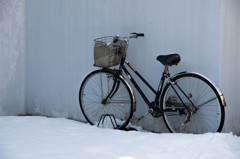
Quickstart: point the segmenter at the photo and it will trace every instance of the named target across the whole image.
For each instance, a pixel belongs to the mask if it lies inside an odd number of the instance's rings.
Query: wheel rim
[[[164,112],[164,119],[170,131],[180,133],[197,133],[216,132],[218,131],[221,123],[222,117],[221,105],[219,101],[218,95],[217,95],[209,84],[204,81],[199,79],[199,78],[187,76],[187,77],[180,78],[175,81],[181,88],[186,94],[191,101],[191,103],[186,97],[179,89],[175,84],[174,87],[187,107],[188,105],[192,110],[192,116],[189,122],[184,124],[183,123],[187,121],[188,118],[187,113],[182,113],[186,111],[185,107],[178,104],[173,104],[174,102],[170,104],[165,101],[172,101],[169,99],[175,100],[175,103],[181,103],[180,99],[176,94],[171,86],[168,87],[165,94],[163,98],[163,106],[162,104],[164,110],[169,109],[175,110],[179,108],[181,110],[182,114],[174,112]],[[195,106],[196,108],[192,107],[192,102]]]
[[[80,95],[80,103],[83,114],[90,124],[94,125],[98,125],[99,127],[110,128],[121,128],[125,127],[129,120],[132,114],[132,97],[131,97],[128,89],[121,79],[119,79],[120,83],[118,89],[112,98],[105,104],[102,103],[103,99],[106,97],[111,90],[113,85],[113,76],[111,73],[103,72],[97,72],[99,73],[92,74],[84,83],[81,90]]]

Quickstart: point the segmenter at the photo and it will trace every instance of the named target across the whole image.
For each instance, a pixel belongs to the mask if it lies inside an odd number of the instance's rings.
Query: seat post
[[[169,75],[168,72],[168,65],[165,65],[164,71],[161,78],[158,88],[157,94],[156,95],[154,103],[156,107],[158,104],[157,104],[163,89],[163,87],[165,80],[168,76]]]
[[[167,74],[168,70],[168,65],[166,65],[164,70],[163,74]]]

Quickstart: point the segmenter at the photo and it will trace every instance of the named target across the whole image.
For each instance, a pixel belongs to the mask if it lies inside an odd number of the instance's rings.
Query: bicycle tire
[[[221,132],[224,123],[225,115],[225,111],[218,92],[214,85],[206,78],[198,74],[194,73],[182,73],[172,78],[170,83],[167,83],[163,90],[160,102],[161,102],[161,108],[163,111],[163,118],[166,125],[169,131],[175,133],[188,133],[201,134],[209,132]],[[185,106],[193,108],[192,105],[195,105],[196,109],[192,114],[188,112]],[[178,92],[179,96],[175,93],[174,88]],[[185,94],[185,95],[180,91],[179,86]],[[185,105],[184,107],[180,99],[180,97]],[[190,121],[186,120],[190,118]],[[191,116],[191,118],[187,117]]]
[[[109,128],[124,129],[127,125],[132,117],[133,113],[133,101],[134,97],[128,85],[121,75],[119,76],[114,75],[111,70],[97,70],[92,72],[88,75],[86,77],[83,81],[80,88],[79,95],[79,101],[81,110],[86,120],[92,125],[96,125],[100,127]],[[114,76],[119,82],[119,84],[112,96],[111,100],[104,104],[102,102],[104,98],[108,95],[113,86]]]

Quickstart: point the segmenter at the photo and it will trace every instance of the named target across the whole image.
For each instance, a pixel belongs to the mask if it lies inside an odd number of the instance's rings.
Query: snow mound
[[[0,159],[155,159],[159,158],[164,159],[183,159],[187,158],[202,159],[240,159],[240,138],[230,133],[209,133],[201,135],[187,134],[157,134],[148,132],[126,131],[99,128],[75,121],[64,119],[40,117],[0,117]]]

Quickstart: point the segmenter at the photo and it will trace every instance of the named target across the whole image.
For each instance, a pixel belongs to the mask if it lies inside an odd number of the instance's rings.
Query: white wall
[[[25,86],[26,88],[25,80],[26,70],[25,66],[26,62],[25,57],[26,59],[25,40],[26,42],[25,35],[25,0],[0,0],[0,115],[17,115],[26,113],[25,108]]]
[[[100,36],[120,34],[124,36],[133,31],[145,33],[145,38],[131,41],[128,53],[128,59],[138,70],[156,88],[163,68],[160,63],[155,60],[156,56],[160,54],[167,54],[177,52],[181,54],[182,60],[179,66],[171,68],[172,75],[177,72],[186,70],[199,72],[209,77],[218,85],[219,83],[219,65],[221,13],[221,0],[156,0],[147,1],[143,0],[137,0],[133,1],[125,0],[67,0],[29,0],[27,3],[27,50],[28,54],[27,58],[27,107],[29,113],[34,114],[72,118],[84,120],[79,108],[78,99],[78,93],[80,84],[87,73],[95,69],[93,66],[93,39]],[[157,131],[162,131],[161,125],[162,119],[153,120],[149,117],[142,121],[145,128]],[[137,115],[147,110],[146,106],[136,92],[137,100]],[[153,95],[146,91],[149,97]]]
[[[91,44],[93,38],[89,38],[91,32],[88,25],[87,5],[87,1],[72,0],[70,1],[60,0],[56,1],[40,0],[32,0],[27,2],[27,27],[28,33],[27,38],[28,43],[27,45],[28,57],[27,61],[28,65],[27,70],[28,74],[27,79],[27,102],[28,112],[32,114],[72,118],[79,119],[81,115],[78,103],[78,95],[79,87],[84,76],[91,70],[93,70],[92,63]]]
[[[239,33],[240,25],[240,0],[223,0],[222,10],[221,39],[220,65],[219,67],[220,73],[219,80],[221,88],[225,95],[227,101],[226,114],[226,119],[225,130],[228,131],[238,132],[240,135],[240,125],[239,127],[240,119],[240,106],[239,102],[240,92],[240,38],[240,31]]]

